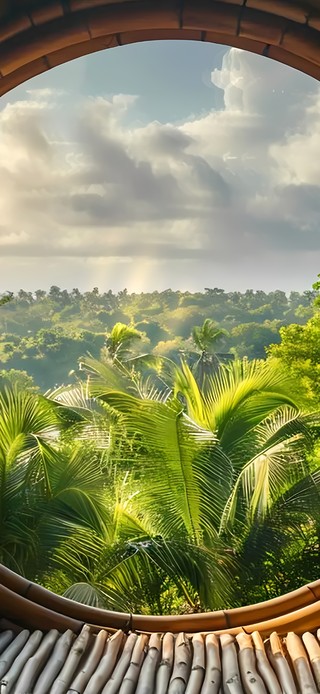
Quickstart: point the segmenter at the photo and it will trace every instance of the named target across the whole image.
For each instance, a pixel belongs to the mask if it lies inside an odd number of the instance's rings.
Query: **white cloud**
[[[234,272],[240,282],[241,266],[246,269],[246,283],[254,282],[257,273],[252,264],[261,263],[261,287],[264,270],[269,274],[273,257],[286,256],[287,266],[302,268],[313,252],[314,261],[310,273],[320,268],[320,181],[319,170],[320,148],[320,91],[316,82],[290,69],[232,48],[225,54],[221,69],[212,72],[213,83],[224,91],[224,108],[178,124],[151,123],[142,125],[130,121],[130,110],[138,97],[119,94],[109,98],[101,97],[74,104],[72,112],[65,108],[63,93],[30,89],[26,100],[9,103],[0,113],[0,246],[4,273],[9,257],[20,267],[35,267],[44,258],[48,267],[56,268],[73,257],[76,276],[81,259],[104,259],[105,267],[118,258],[143,264],[150,263],[149,284],[167,275],[163,268],[166,262],[181,281],[189,277],[192,259],[197,263],[191,286],[207,287],[211,271]]]

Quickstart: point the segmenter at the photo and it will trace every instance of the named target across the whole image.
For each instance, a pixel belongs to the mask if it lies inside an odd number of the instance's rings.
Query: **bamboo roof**
[[[167,694],[253,694],[316,694],[320,689],[320,580],[278,598],[251,606],[209,613],[177,616],[151,616],[112,612],[83,605],[58,596],[0,565],[0,692],[20,694],[118,694]]]
[[[320,75],[320,0],[51,0],[0,0],[0,95],[34,76],[67,61],[92,52],[144,40],[167,39],[187,39],[212,42],[238,47],[266,56],[292,66],[318,79]]]

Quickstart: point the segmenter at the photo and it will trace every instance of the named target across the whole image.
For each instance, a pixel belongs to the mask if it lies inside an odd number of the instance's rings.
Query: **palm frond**
[[[258,447],[253,457],[243,464],[239,472],[226,506],[222,519],[221,528],[225,527],[226,523],[234,520],[239,497],[243,497],[248,513],[253,517],[257,514],[262,517],[267,513],[278,498],[302,476],[306,475],[308,471],[308,465],[306,457],[306,437],[303,420],[292,409],[281,410],[275,417],[259,427],[260,438]]]
[[[98,586],[88,582],[81,582],[72,584],[63,594],[63,597],[92,607],[101,608],[106,608],[106,595],[101,588],[98,587]]]

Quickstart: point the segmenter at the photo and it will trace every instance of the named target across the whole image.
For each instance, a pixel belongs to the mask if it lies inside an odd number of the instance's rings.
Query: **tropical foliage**
[[[145,357],[130,359],[126,348],[134,334],[116,328],[110,350],[102,362],[89,357],[82,359],[80,377],[75,385],[56,389],[45,396],[13,386],[4,386],[0,398],[0,560],[10,567],[73,599],[110,608],[162,613],[166,611],[212,609],[262,597],[250,576],[269,576],[264,589],[276,595],[279,587],[267,566],[277,537],[281,562],[290,556],[294,565],[319,536],[319,457],[314,448],[318,423],[316,414],[302,414],[291,395],[292,385],[286,374],[272,362],[242,360],[218,365],[200,381],[192,364]],[[311,561],[307,578],[311,581],[315,568]]]
[[[156,613],[206,610],[252,602],[277,595],[318,577],[320,521],[319,365],[319,286],[316,282],[313,292],[286,296],[282,292],[227,294],[217,288],[198,295],[173,291],[147,295],[111,294],[67,292],[53,286],[49,292],[4,294],[0,315],[4,330],[1,356],[4,368],[0,372],[0,561],[31,579],[73,599],[113,609]],[[33,360],[45,374],[58,361],[67,374],[72,359],[73,370],[64,386],[58,385],[43,394],[27,370]],[[43,313],[50,313],[51,327],[43,327]],[[230,311],[247,321],[235,326]],[[75,333],[71,335],[62,327],[72,320]],[[261,357],[269,343],[267,358],[252,359],[256,350]],[[18,323],[21,307],[29,321]],[[87,323],[86,329],[78,330],[81,322]]]

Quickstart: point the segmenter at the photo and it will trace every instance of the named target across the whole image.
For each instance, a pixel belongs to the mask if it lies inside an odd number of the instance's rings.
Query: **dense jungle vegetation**
[[[152,613],[197,611],[246,604],[276,596],[319,577],[320,499],[320,333],[319,282],[305,293],[261,292],[227,293],[220,289],[206,289],[204,293],[157,292],[142,294],[65,291],[53,286],[50,291],[4,296],[0,310],[0,561],[23,575],[73,599],[113,609]]]
[[[182,353],[188,354],[194,350],[191,334],[194,326],[202,324],[209,317],[223,333],[217,347],[218,352],[230,353],[237,358],[247,357],[253,359],[265,358],[265,348],[272,343],[280,343],[280,328],[292,323],[303,325],[313,314],[313,302],[317,294],[317,290],[306,291],[301,294],[292,291],[288,298],[282,290],[266,293],[262,291],[228,292],[218,288],[207,288],[202,294],[169,290],[142,294],[129,294],[126,289],[115,295],[111,290],[101,294],[96,288],[83,294],[76,288],[71,293],[53,285],[48,293],[42,290],[32,293],[21,290],[2,307],[0,313],[0,369],[27,371],[34,379],[35,383],[43,391],[58,384],[72,382],[68,374],[76,368],[78,359],[88,353],[99,359],[107,335],[118,321],[142,332],[142,337],[136,345],[136,350],[175,358]]]

